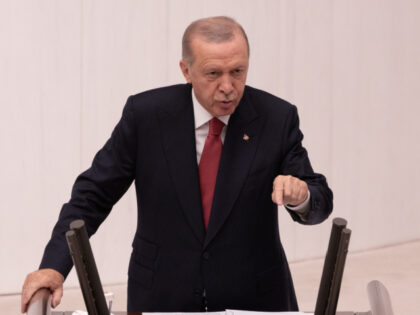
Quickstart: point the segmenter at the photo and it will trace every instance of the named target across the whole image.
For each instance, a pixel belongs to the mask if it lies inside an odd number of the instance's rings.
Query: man
[[[78,177],[74,186],[70,202],[64,205],[50,241],[47,246],[39,270],[28,275],[22,291],[22,311],[24,311],[31,296],[40,287],[49,287],[53,294],[52,304],[55,308],[62,296],[62,284],[72,266],[64,235],[71,221],[83,217],[90,235],[94,233],[111,209],[135,179],[138,200],[139,218],[128,274],[128,311],[189,311],[234,309],[290,311],[298,309],[290,272],[279,238],[277,217],[278,205],[286,205],[293,219],[304,224],[316,224],[327,218],[332,209],[332,194],[323,176],[313,172],[306,151],[301,144],[303,136],[299,129],[297,112],[294,106],[272,95],[245,85],[249,59],[249,47],[247,37],[241,26],[228,17],[215,17],[194,21],[185,31],[183,39],[183,56],[180,67],[188,83],[152,90],[129,97],[121,119],[105,146],[95,156],[92,167]]]

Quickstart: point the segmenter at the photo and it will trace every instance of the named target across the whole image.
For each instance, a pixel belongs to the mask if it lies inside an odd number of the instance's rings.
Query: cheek
[[[193,86],[196,96],[201,103],[204,103],[205,107],[211,107],[213,103],[214,97],[214,90],[212,86],[207,83],[205,84],[197,84]]]
[[[243,91],[245,86],[245,81],[238,79],[237,78],[234,82],[234,86],[237,91]]]
[[[215,94],[217,90],[217,84],[213,83],[214,82],[210,83],[207,82],[207,83],[201,86],[201,92],[204,97],[208,100],[213,99]]]
[[[210,94],[209,96],[209,90],[204,87],[202,87],[199,92],[202,100],[206,102],[207,103],[209,103],[209,101],[211,98]]]

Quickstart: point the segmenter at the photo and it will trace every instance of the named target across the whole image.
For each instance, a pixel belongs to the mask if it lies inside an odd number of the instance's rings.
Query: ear
[[[190,73],[190,69],[188,65],[184,60],[180,60],[180,62],[179,64],[182,72],[187,82],[187,83],[191,83]]]

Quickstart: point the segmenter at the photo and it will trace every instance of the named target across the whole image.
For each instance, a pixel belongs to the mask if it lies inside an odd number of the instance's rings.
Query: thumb
[[[52,293],[51,304],[52,308],[54,308],[58,306],[60,304],[62,296],[63,296],[63,288],[64,287],[60,286],[59,287],[55,289]]]

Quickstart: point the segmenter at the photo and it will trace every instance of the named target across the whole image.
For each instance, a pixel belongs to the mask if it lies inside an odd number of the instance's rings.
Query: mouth
[[[219,102],[222,106],[223,107],[227,108],[233,106],[231,105],[235,102],[232,100],[222,100],[224,101],[219,101]]]

